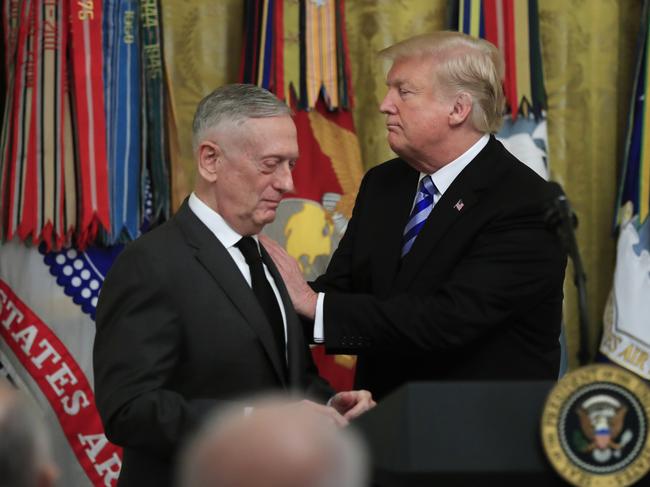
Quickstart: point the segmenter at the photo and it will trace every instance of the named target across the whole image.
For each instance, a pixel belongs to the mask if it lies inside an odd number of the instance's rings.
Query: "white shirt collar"
[[[188,199],[188,204],[193,213],[199,218],[218,239],[226,249],[232,247],[243,237],[231,228],[221,215],[212,209],[202,201],[193,191]],[[257,235],[253,237],[257,243]]]
[[[484,134],[481,138],[459,157],[444,166],[431,175],[433,181],[439,194],[442,195],[448,189],[459,174],[478,154],[487,144],[489,140],[489,134]],[[421,173],[419,181],[427,174]]]

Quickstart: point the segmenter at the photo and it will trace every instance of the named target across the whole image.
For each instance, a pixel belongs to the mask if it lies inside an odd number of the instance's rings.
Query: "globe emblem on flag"
[[[286,249],[289,254],[297,260],[306,279],[311,281],[324,273],[333,252],[337,247],[347,222],[342,215],[329,212],[323,205],[311,200],[299,198],[289,198],[283,200],[277,209],[275,221],[265,227],[264,232]]]

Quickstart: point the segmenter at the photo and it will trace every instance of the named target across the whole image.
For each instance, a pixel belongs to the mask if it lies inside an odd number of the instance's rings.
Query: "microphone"
[[[561,240],[566,252],[570,255],[572,259],[578,254],[578,248],[574,230],[578,227],[578,218],[560,184],[553,181],[547,182],[547,191],[549,195],[549,201],[547,205],[544,217],[547,227],[551,230],[555,231]]]
[[[544,217],[545,222],[548,228],[557,234],[565,250],[573,262],[574,276],[574,283],[577,289],[578,297],[579,330],[580,334],[578,356],[580,365],[585,365],[589,360],[589,327],[587,309],[586,276],[583,266],[574,230],[578,224],[578,220],[560,184],[551,181],[547,183],[547,190],[550,197]]]

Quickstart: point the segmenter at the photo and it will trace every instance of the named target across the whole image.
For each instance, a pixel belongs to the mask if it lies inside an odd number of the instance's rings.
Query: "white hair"
[[[218,88],[202,99],[199,103],[193,119],[193,150],[196,151],[207,131],[218,127],[225,123],[239,125],[251,118],[266,118],[291,115],[291,110],[287,105],[267,90],[253,84],[229,84]]]

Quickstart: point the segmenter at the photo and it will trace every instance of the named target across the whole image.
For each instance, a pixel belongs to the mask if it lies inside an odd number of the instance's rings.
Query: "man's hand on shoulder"
[[[345,391],[337,393],[328,403],[332,407],[348,420],[352,420],[376,406],[376,402],[372,398],[372,394],[366,390],[354,390],[350,391]]]
[[[317,295],[309,286],[306,282],[300,269],[298,262],[292,257],[276,242],[267,236],[260,234],[259,239],[262,244],[273,260],[280,273],[289,293],[294,307],[299,314],[304,316],[309,319],[314,319],[316,309]]]

